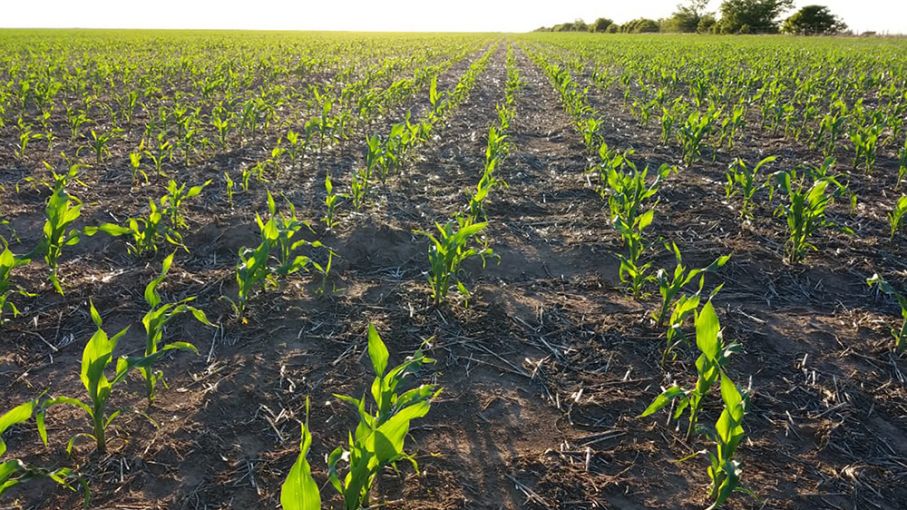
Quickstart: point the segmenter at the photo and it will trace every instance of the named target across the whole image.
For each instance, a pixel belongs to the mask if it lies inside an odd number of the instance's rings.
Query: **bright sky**
[[[522,32],[580,18],[590,22],[597,17],[606,17],[622,22],[638,17],[661,18],[671,14],[680,0],[562,0],[533,4],[518,0],[455,0],[451,2],[433,2],[414,0],[377,1],[373,0],[245,0],[153,0],[147,3],[124,0],[44,0],[24,2],[4,2],[0,25],[6,27],[159,28],[224,28],[247,29],[422,31],[487,31]],[[883,33],[907,33],[907,3],[903,0],[796,0],[797,7],[817,3],[827,5],[855,31],[873,30]],[[716,11],[722,0],[712,0],[711,7]]]

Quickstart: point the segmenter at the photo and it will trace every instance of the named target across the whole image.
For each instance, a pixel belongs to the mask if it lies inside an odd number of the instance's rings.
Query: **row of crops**
[[[255,325],[268,297],[299,289],[329,303],[343,284],[344,251],[334,246],[351,226],[396,207],[391,190],[410,185],[422,158],[452,133],[452,122],[483,87],[495,89],[494,122],[478,127],[485,147],[483,167],[465,169],[475,183],[445,216],[421,215],[411,237],[428,248],[418,264],[426,304],[438,311],[480,306],[469,287],[487,264],[501,263],[489,225],[509,220],[489,213],[498,191],[505,188],[521,120],[518,102],[528,65],[545,75],[585,148],[586,180],[599,198],[576,206],[601,209],[622,249],[617,252],[619,291],[646,308],[650,327],[663,342],[657,349],[666,382],[657,395],[642,395],[641,421],[666,409],[693,457],[704,451],[710,508],[722,507],[747,488],[738,450],[747,444],[746,419],[753,391],[734,359],[746,356],[743,344],[724,338],[719,316],[723,271],[735,258],[728,252],[691,267],[683,240],[656,236],[665,187],[681,185],[700,167],[721,164],[726,170],[706,188],[725,203],[742,231],[766,229],[776,236],[778,264],[798,269],[835,254],[822,246],[832,236],[873,239],[897,261],[903,251],[907,169],[907,60],[898,41],[820,42],[756,39],[611,39],[541,34],[510,39],[473,35],[303,34],[9,31],[0,40],[0,138],[4,141],[0,198],[0,331],[14,340],[36,336],[58,361],[47,384],[3,398],[0,434],[15,438],[12,449],[0,438],[0,493],[23,494],[30,479],[52,480],[92,505],[92,469],[109,453],[111,433],[133,409],[154,423],[158,398],[167,388],[164,371],[181,355],[205,356],[199,341],[183,339],[175,330],[222,337]],[[348,510],[373,506],[377,482],[385,468],[419,463],[405,445],[413,421],[426,417],[442,389],[435,382],[410,387],[408,379],[433,363],[428,340],[396,367],[375,325],[369,325],[365,348],[374,378],[358,396],[334,395],[356,413],[356,425],[324,461],[327,479],[316,477],[308,455],[318,431],[342,425],[310,422],[308,397],[300,416],[301,444],[279,490],[282,508],[310,510],[336,497]],[[901,265],[884,262],[862,278],[901,311],[903,322],[893,322],[891,350],[897,358],[907,347],[907,299],[900,293]],[[609,128],[616,104],[665,149],[660,155],[637,154],[632,138],[619,146]],[[104,293],[110,280],[139,289],[141,306],[120,307]],[[249,231],[226,258],[210,246],[236,225]],[[58,340],[64,313],[68,323],[85,322],[90,334]],[[78,364],[63,354],[72,342],[85,344]],[[88,266],[96,251],[104,252],[103,270]],[[134,338],[127,324],[140,321],[142,331]],[[213,241],[199,236],[208,226],[217,233]],[[657,257],[666,252],[674,264],[661,266]]]

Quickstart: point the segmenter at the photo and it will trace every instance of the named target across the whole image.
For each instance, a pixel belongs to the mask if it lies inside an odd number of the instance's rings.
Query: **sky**
[[[561,0],[535,4],[518,0],[455,0],[451,2],[408,0],[381,1],[371,0],[154,0],[148,3],[125,0],[46,0],[27,2],[7,1],[0,14],[0,27],[167,28],[388,31],[526,32],[538,27],[579,19],[589,22],[600,16],[622,22],[639,17],[659,18],[669,16],[680,0]],[[907,33],[907,0],[795,0],[797,7],[817,3],[826,5],[857,32],[872,30],[882,33]],[[710,8],[716,11],[722,0],[712,0]]]

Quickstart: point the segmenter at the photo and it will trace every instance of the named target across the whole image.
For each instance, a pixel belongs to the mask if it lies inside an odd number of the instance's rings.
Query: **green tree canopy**
[[[720,30],[724,33],[777,33],[779,29],[778,18],[786,11],[793,7],[793,0],[725,0],[720,7],[721,18],[720,23]]]
[[[676,11],[668,18],[663,23],[664,30],[672,32],[683,32],[688,33],[697,32],[701,21],[705,17],[709,15],[706,11],[709,0],[688,0],[686,4],[679,4]]]
[[[847,29],[846,24],[839,18],[830,12],[829,7],[818,5],[810,5],[804,7],[785,20],[781,30],[787,33],[806,35],[827,35],[839,33]]]
[[[621,25],[620,31],[626,33],[652,33],[660,31],[660,27],[657,21],[645,18],[638,18]]]
[[[597,18],[590,26],[590,31],[595,32],[606,32],[609,26],[613,25],[614,21],[610,19],[606,18]]]

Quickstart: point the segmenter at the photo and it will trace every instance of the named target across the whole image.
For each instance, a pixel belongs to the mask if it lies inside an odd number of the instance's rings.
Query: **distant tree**
[[[702,16],[697,26],[697,33],[711,33],[715,31],[718,27],[717,20],[713,14],[709,13]]]
[[[555,25],[549,29],[543,28],[538,30],[541,31],[566,32],[586,32],[591,30],[590,25],[586,24],[584,20],[578,19],[572,22],[564,23]]]
[[[620,25],[616,24],[618,23],[614,23],[610,25],[606,28],[606,33],[619,33],[621,29]]]
[[[621,25],[620,31],[626,33],[655,33],[660,31],[660,27],[658,22],[654,20],[645,18],[638,18]]]
[[[720,7],[721,18],[719,22],[721,33],[777,33],[779,28],[777,19],[786,11],[793,7],[793,0],[725,0]]]
[[[833,14],[826,6],[816,5],[810,5],[804,7],[788,18],[785,21],[782,27],[782,32],[803,35],[830,35],[839,33],[847,29],[846,24],[839,18]]]
[[[603,33],[607,31],[608,27],[614,24],[613,20],[606,18],[597,18],[590,26],[590,31],[595,32]]]
[[[697,31],[699,24],[703,17],[707,15],[706,9],[710,0],[688,0],[686,4],[679,4],[676,11],[668,18],[663,23],[664,31],[692,33]]]

